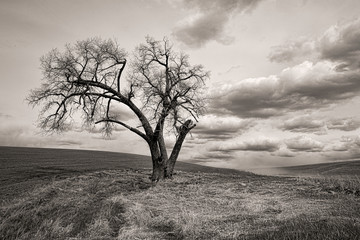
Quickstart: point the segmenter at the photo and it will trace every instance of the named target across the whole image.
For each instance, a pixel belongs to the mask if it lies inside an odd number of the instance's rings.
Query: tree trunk
[[[153,169],[153,170],[151,178],[152,181],[157,182],[165,178],[165,162],[161,154],[160,153],[157,141],[151,141],[149,144],[152,159]]]
[[[164,160],[163,162],[160,156],[159,158],[155,159],[153,159],[153,170],[152,174],[151,179],[153,182],[158,182],[159,180],[163,180],[165,177],[165,167]]]
[[[157,182],[166,178],[172,178],[173,173],[175,165],[181,149],[183,143],[187,134],[195,125],[191,126],[192,120],[188,120],[179,128],[179,134],[170,156],[168,160],[168,158],[165,146],[163,139],[162,132],[160,135],[158,140],[153,140],[149,142],[149,146],[151,154],[153,166],[153,170],[151,178],[152,181]]]
[[[176,142],[174,146],[171,154],[170,157],[167,162],[166,165],[165,177],[168,178],[172,178],[173,173],[175,165],[176,162],[180,152],[181,148],[186,136],[188,133],[194,126],[190,126],[192,122],[191,120],[187,120],[181,127]]]

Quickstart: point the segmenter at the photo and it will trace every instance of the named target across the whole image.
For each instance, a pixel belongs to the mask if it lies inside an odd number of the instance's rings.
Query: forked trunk
[[[163,179],[168,178],[172,178],[173,173],[175,165],[181,149],[183,143],[188,133],[195,125],[191,126],[192,121],[188,120],[180,127],[179,132],[177,139],[170,156],[168,160],[164,142],[162,136],[160,137],[160,141],[153,141],[149,143],[151,154],[153,166],[153,170],[151,180],[156,182]]]

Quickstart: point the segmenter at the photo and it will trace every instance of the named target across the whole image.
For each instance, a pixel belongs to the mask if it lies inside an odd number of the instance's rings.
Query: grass
[[[320,185],[323,190],[333,194],[338,193],[351,194],[360,197],[360,177],[358,176],[345,175],[341,176],[337,175],[332,177],[328,176],[323,176],[303,177],[299,178],[300,181],[304,181],[313,184]]]
[[[154,184],[149,181],[150,164],[145,156],[88,151],[18,148],[0,148],[0,177],[1,183],[0,192],[2,201],[0,205],[0,239],[8,240],[15,239],[105,239],[109,240],[118,239],[242,239],[246,240],[263,239],[360,239],[360,223],[359,178],[355,175],[345,176],[337,174],[317,175],[310,177],[284,177],[264,176],[232,170],[211,168],[178,162],[175,178]],[[326,169],[340,169],[328,165]],[[351,162],[351,168],[356,172],[355,165]]]
[[[18,196],[24,192],[37,186],[50,183],[53,180],[58,180],[70,177],[101,170],[130,169],[148,169],[152,167],[151,161],[149,156],[111,152],[61,149],[30,148],[18,147],[4,147],[0,146],[0,201]],[[191,172],[199,172],[237,173],[237,170],[207,167],[189,163],[182,162],[178,162],[175,169]]]
[[[229,174],[178,172],[172,181],[166,181],[153,185],[148,178],[149,170],[104,170],[53,181],[49,184],[33,190],[21,197],[3,203],[0,210],[0,239],[359,239],[360,232],[360,208],[359,198],[353,194],[345,194],[341,192],[329,193],[319,182],[300,179],[263,176],[247,173]]]

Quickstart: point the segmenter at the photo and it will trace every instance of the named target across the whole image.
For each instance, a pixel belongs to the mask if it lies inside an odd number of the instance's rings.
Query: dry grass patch
[[[297,181],[283,178],[264,178],[253,175],[241,176],[217,176],[213,174],[205,174],[197,175],[185,173],[181,173],[181,177],[177,177],[172,181],[163,182],[145,192],[138,192],[127,197],[136,203],[139,212],[146,212],[147,219],[142,221],[141,228],[136,230],[140,234],[145,234],[154,230],[153,226],[163,225],[168,230],[162,235],[163,239],[167,239],[167,234],[181,236],[181,239],[249,239],[271,232],[278,232],[289,222],[299,222],[304,217],[314,219],[330,217],[333,205],[332,200],[333,196],[319,191],[313,187]],[[307,186],[307,195],[302,194]]]
[[[353,209],[359,209],[360,204],[356,195],[329,193],[313,181],[288,178],[258,176],[250,173],[229,174],[197,173],[180,172],[172,179],[153,185],[148,178],[147,171],[102,171],[61,180],[34,191],[24,197],[2,205],[0,211],[0,239],[339,239],[340,235],[348,239],[360,235],[360,214]]]
[[[326,176],[306,177],[299,178],[300,181],[304,181],[313,184],[317,185],[323,190],[334,194],[335,193],[342,193],[360,196],[360,177],[357,175],[353,176],[345,175],[337,175],[332,177]]]

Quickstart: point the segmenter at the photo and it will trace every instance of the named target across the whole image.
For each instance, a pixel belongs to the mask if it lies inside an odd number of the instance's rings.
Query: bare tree
[[[39,120],[41,128],[51,132],[67,130],[76,117],[73,117],[76,112],[82,112],[83,124],[102,124],[104,133],[110,134],[115,125],[120,125],[138,135],[148,143],[153,165],[152,180],[157,181],[164,178],[171,178],[182,145],[187,134],[197,125],[193,124],[204,111],[204,101],[202,92],[205,80],[209,78],[209,73],[205,71],[201,65],[190,65],[187,54],[175,52],[169,40],[165,38],[161,41],[157,41],[147,36],[146,43],[137,46],[132,58],[127,61],[127,53],[111,40],[103,40],[96,38],[79,41],[73,45],[66,45],[65,51],[53,50],[41,58],[41,65],[44,77],[40,88],[32,90],[27,100],[32,105],[42,105]],[[125,105],[136,115],[141,124],[140,128],[129,125],[110,110],[118,104]],[[168,155],[163,133],[175,133],[176,140],[170,155]],[[127,65],[131,67],[127,78],[127,90],[122,90],[121,79],[124,70]]]

